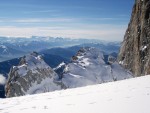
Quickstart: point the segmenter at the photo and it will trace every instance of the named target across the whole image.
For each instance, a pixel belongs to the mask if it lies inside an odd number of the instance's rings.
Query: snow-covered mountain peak
[[[20,76],[25,76],[26,75],[28,71],[32,71],[30,72],[35,73],[38,71],[36,70],[47,69],[51,69],[45,62],[42,58],[40,54],[39,56],[38,53],[34,52],[32,53],[27,55],[22,58],[19,64],[19,66],[13,66],[13,70],[14,68],[18,73]]]
[[[93,64],[94,62],[94,64],[97,63],[105,63],[104,60],[104,56],[102,52],[100,51],[101,50],[93,47],[88,47],[86,48],[82,48],[78,51],[76,55],[72,57],[72,61],[76,64],[77,64],[83,67],[86,67]]]
[[[101,83],[108,82],[125,79],[133,77],[132,76],[132,74],[126,70],[121,67],[117,62],[113,62],[112,64],[108,64],[104,59],[104,56],[100,49],[94,48],[90,47],[92,48],[82,48],[78,51],[76,55],[72,57],[72,62],[66,65],[64,69],[64,72],[62,77],[62,81],[65,85],[67,87],[76,87],[89,85],[93,84],[97,84]]]
[[[0,45],[0,48],[6,49],[8,48],[4,45]]]
[[[56,82],[59,78],[57,74],[51,69],[51,67],[47,65],[41,57],[41,56],[34,52],[35,53],[32,53],[23,57],[20,62],[19,66],[13,66],[13,67],[10,71],[8,80],[6,86],[6,95],[7,97],[18,96],[29,94],[33,94],[38,93],[50,91],[61,89],[61,83],[57,84]]]
[[[92,58],[99,57],[103,58],[103,55],[100,49],[92,47],[85,47],[87,48],[82,48],[78,51],[77,56],[83,56]]]
[[[0,45],[0,53],[1,53],[5,54],[9,52],[8,48],[4,45]]]

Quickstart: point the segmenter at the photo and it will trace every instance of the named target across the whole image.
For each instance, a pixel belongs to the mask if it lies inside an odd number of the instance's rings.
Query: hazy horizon
[[[97,39],[109,41],[109,40],[114,41],[122,41],[128,24],[130,19],[132,7],[135,0],[128,0],[124,1],[116,0],[105,1],[101,0],[84,0],[80,1],[68,0],[44,0],[40,1],[34,0],[6,0],[0,2],[0,14],[1,12],[0,21],[0,36],[13,37],[20,37],[43,36],[60,37],[73,38],[78,38]]]

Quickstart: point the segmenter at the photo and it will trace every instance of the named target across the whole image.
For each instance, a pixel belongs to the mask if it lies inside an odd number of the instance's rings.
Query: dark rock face
[[[150,74],[150,0],[136,0],[133,9],[131,19],[124,37],[124,40],[122,44],[118,58],[119,61],[122,66],[128,69],[136,75],[134,76],[138,76]]]

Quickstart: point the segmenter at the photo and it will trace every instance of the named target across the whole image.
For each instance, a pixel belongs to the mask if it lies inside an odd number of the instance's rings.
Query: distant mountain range
[[[49,49],[58,47],[62,47],[64,48],[73,46],[77,45],[82,46],[94,46],[102,48],[100,49],[109,50],[110,48],[114,51],[118,51],[118,50],[120,46],[120,42],[113,42],[111,43],[95,39],[73,39],[67,38],[55,37],[57,38],[51,37],[42,37],[34,36],[30,38],[26,38],[4,37],[0,37],[0,62],[20,57],[31,52],[36,51],[38,52],[43,50],[46,51]],[[112,43],[113,49],[111,46]],[[109,45],[110,47],[106,46]],[[74,49],[73,47],[72,49]]]
[[[114,44],[110,44],[106,45],[102,44],[86,43],[88,44],[84,44],[68,47],[64,47],[66,48],[59,47],[48,49],[43,50],[39,52],[43,57],[44,61],[53,68],[54,68],[60,64],[62,62],[66,62],[66,63],[70,61],[72,56],[76,54],[79,49],[86,46],[86,47],[90,47],[103,48],[101,49],[104,54],[105,57],[108,57],[108,54],[112,54],[115,57],[117,57],[117,53],[119,49],[119,45],[116,44],[112,45]],[[10,69],[13,65],[17,65],[19,62],[21,57],[25,55],[26,54],[21,54],[23,55],[18,56],[18,58],[13,58],[13,59],[0,62],[0,73],[5,75],[7,78],[7,75]],[[16,53],[14,51],[14,57]],[[112,50],[110,49],[111,47],[112,49]],[[12,52],[13,54],[13,51]]]
[[[3,61],[7,60],[21,56],[25,54],[26,54],[26,52],[13,48],[10,47],[6,45],[0,45],[0,62]]]

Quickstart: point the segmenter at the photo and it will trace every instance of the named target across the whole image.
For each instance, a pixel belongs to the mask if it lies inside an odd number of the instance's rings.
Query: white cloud
[[[52,17],[54,18],[22,18],[18,19],[4,18],[0,18],[0,23],[3,23],[1,22],[6,23],[8,22],[13,23],[42,23],[57,22],[77,22],[82,23],[86,21],[92,22],[99,21],[99,22],[106,21],[111,21],[122,20],[122,21],[127,19],[125,18],[121,17],[123,18],[117,17],[119,18],[110,17],[96,18],[92,17],[94,18],[64,18],[54,17],[56,18]]]
[[[4,85],[6,83],[6,79],[1,73],[0,75],[0,85]]]
[[[30,37],[34,35],[39,36],[44,36],[61,37],[80,38],[95,38],[103,40],[112,41],[122,41],[123,37],[124,34],[127,27],[127,26],[122,25],[106,24],[100,24],[96,23],[92,24],[91,22],[106,20],[115,20],[120,18],[28,18],[16,19],[12,19],[0,18],[0,23],[14,23],[11,25],[15,24],[17,26],[0,26],[0,36],[4,36],[21,37]],[[47,27],[40,27],[41,23],[44,25],[49,26]],[[19,27],[20,24],[23,27]],[[38,26],[36,28],[34,25]],[[87,22],[85,21],[89,21],[89,23]],[[32,26],[33,26],[35,27],[29,27]]]
[[[103,40],[112,41],[121,41],[125,32],[126,27],[124,26],[106,25],[76,25],[78,26],[69,27],[71,26],[67,26],[45,27],[24,27],[6,26],[0,27],[0,36],[5,36],[22,37],[29,37],[34,35],[39,36],[44,36],[61,37],[79,38],[95,38]]]
[[[23,13],[55,13],[60,11],[56,10],[38,10],[36,11],[27,11]]]
[[[1,24],[2,22],[5,23],[9,22],[14,23],[41,23],[54,22],[71,22],[76,20],[72,18],[26,18],[22,19],[0,19]]]
[[[11,22],[25,23],[39,23],[52,22],[70,22],[74,20],[70,18],[44,18],[42,19],[22,19],[14,20]]]

